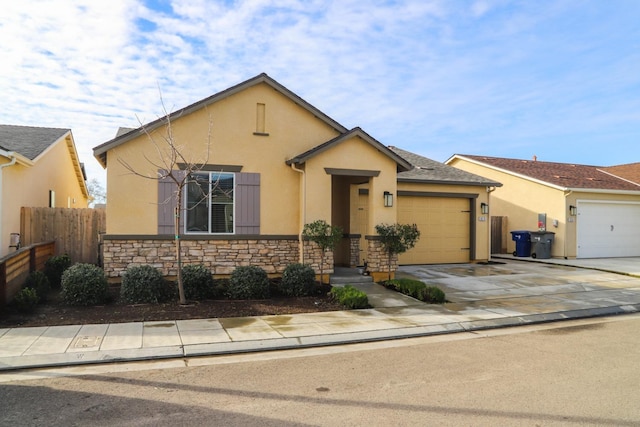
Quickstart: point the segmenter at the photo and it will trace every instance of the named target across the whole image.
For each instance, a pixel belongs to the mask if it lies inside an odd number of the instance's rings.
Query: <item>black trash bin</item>
[[[531,251],[531,247],[530,232],[525,230],[519,230],[517,231],[511,231],[512,236],[512,240],[516,242],[516,249],[513,253],[514,256],[521,257],[526,257],[530,256]]]
[[[531,253],[531,257],[536,258],[543,259],[547,259],[551,258],[551,249],[554,238],[555,233],[546,231],[530,231],[530,237],[532,244]]]

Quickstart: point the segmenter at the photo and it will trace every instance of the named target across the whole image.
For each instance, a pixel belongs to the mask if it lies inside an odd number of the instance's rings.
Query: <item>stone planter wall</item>
[[[299,262],[299,242],[297,236],[290,237],[243,239],[192,239],[184,236],[181,242],[183,264],[203,264],[215,275],[229,275],[236,267],[252,265],[262,267],[268,274],[277,275],[282,274],[287,265]],[[177,266],[174,240],[170,238],[160,238],[141,236],[125,236],[121,238],[107,235],[103,241],[103,266],[108,278],[121,277],[129,266],[151,265],[157,268],[166,276],[177,276]],[[304,242],[305,263],[310,264],[316,273],[320,274],[320,250],[314,242]],[[329,251],[325,253],[324,274],[333,274],[333,253]]]

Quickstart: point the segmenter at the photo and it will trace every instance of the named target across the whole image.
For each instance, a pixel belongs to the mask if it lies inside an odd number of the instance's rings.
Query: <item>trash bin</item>
[[[536,258],[543,259],[547,259],[551,258],[551,249],[554,238],[555,233],[546,231],[530,231],[530,237],[532,244],[531,253],[531,257]]]
[[[531,247],[530,232],[525,230],[520,230],[518,231],[511,231],[512,236],[512,240],[516,242],[516,249],[513,253],[514,256],[521,257],[526,257],[530,256],[531,251]]]

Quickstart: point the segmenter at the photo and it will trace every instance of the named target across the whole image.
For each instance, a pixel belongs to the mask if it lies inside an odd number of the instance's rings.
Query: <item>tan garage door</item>
[[[399,257],[399,264],[422,264],[459,263],[470,262],[470,206],[469,199],[463,198],[401,196],[398,201],[398,223],[416,224],[421,233],[421,237],[415,247]]]

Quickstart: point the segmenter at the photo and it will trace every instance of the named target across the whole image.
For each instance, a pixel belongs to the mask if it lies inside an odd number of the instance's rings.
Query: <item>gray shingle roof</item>
[[[10,125],[0,125],[0,146],[6,151],[13,151],[33,161],[37,157],[51,145],[71,130],[70,129],[37,127]]]
[[[400,149],[396,147],[390,146],[390,149],[413,165],[413,169],[405,172],[398,173],[398,182],[424,182],[446,184],[488,186],[502,186],[502,184],[491,180],[444,164],[408,151]]]

